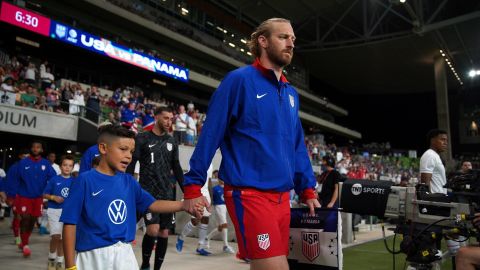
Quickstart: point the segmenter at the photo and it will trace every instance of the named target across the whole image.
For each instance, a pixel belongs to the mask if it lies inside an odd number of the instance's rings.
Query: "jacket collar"
[[[262,73],[262,75],[269,79],[274,79],[276,82],[276,77],[274,71],[270,69],[265,68],[261,63],[259,59],[257,57],[252,65],[254,67]],[[288,81],[283,73],[282,73],[280,78],[280,82],[284,83],[288,83]]]

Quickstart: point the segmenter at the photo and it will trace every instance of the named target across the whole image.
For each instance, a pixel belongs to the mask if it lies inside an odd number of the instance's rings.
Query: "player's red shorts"
[[[284,255],[287,256],[289,251],[289,236],[290,214],[289,192],[284,192],[262,191],[250,188],[238,188],[225,185],[225,190],[224,197],[228,211],[234,225],[238,242],[240,258],[253,259],[260,259]]]
[[[27,214],[35,217],[39,217],[42,215],[43,203],[43,198],[41,197],[35,198],[31,198],[23,197],[19,195],[17,195],[15,199],[14,205],[16,213],[21,215],[23,214]]]

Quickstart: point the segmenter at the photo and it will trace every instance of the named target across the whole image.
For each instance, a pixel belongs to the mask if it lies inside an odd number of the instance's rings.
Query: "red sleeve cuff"
[[[316,193],[315,193],[313,188],[308,188],[303,191],[301,195],[301,200],[304,204],[307,200],[312,199],[316,199],[317,197]]]
[[[191,184],[193,185],[184,186],[184,199],[193,199],[202,196],[201,190],[201,186],[199,185]]]

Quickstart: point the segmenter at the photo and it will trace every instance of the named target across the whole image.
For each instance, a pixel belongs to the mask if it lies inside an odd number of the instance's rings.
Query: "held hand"
[[[7,197],[5,192],[0,192],[0,201],[2,202],[6,202],[7,198]]]
[[[335,203],[330,202],[327,206],[327,208],[333,208],[334,204]]]
[[[204,196],[202,196],[192,199],[185,199],[183,202],[182,208],[183,210],[200,219],[203,214],[203,210],[206,206],[208,209],[206,210],[210,210],[210,206],[207,200]]]
[[[64,202],[64,198],[60,196],[54,196],[54,201],[58,203],[59,203],[59,204]]]
[[[318,207],[322,207],[317,199],[308,199],[305,203],[308,207],[310,210],[309,214],[311,215],[309,216],[314,216],[315,214],[315,207],[320,208]]]

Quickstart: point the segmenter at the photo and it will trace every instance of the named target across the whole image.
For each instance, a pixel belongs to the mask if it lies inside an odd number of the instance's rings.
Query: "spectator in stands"
[[[135,103],[129,103],[127,107],[121,110],[121,118],[120,116],[121,125],[128,129],[131,129],[135,122],[135,120],[137,117],[137,113],[135,109],[136,105]]]
[[[1,98],[0,103],[15,105],[16,97],[15,89],[13,83],[13,78],[11,77],[6,77],[3,82],[0,86],[0,96]]]
[[[26,107],[30,107],[33,108],[37,101],[37,97],[34,93],[34,89],[32,85],[30,83],[27,88],[27,93],[21,95],[21,100],[22,106]]]
[[[86,106],[87,110],[86,114],[86,118],[90,120],[95,123],[98,123],[99,119],[99,115],[101,111],[100,108],[100,103],[98,90],[96,86],[92,86],[91,91],[87,99],[87,102]]]
[[[36,74],[37,70],[35,66],[35,64],[30,62],[27,67],[25,71],[24,78],[26,82],[32,85],[35,85],[36,83]]]
[[[48,111],[56,111],[58,104],[58,93],[56,90],[49,87],[48,86],[45,90],[46,98],[46,102],[48,107]]]
[[[64,112],[68,112],[69,110],[69,101],[73,99],[74,93],[72,92],[70,87],[62,86],[61,90],[60,88],[61,98],[61,106]]]
[[[45,72],[42,75],[42,72],[40,72],[41,76],[41,89],[45,89],[48,87],[52,87],[52,83],[53,85],[55,78],[54,80],[54,75],[50,72],[50,68],[47,67]]]

